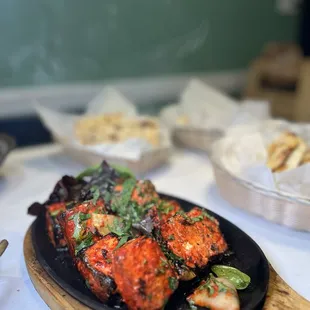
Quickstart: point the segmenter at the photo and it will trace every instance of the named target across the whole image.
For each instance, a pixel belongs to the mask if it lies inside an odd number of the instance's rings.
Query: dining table
[[[23,242],[26,232],[35,218],[27,214],[27,209],[34,201],[43,202],[47,198],[53,187],[63,174],[76,175],[86,167],[71,159],[58,144],[47,144],[22,148],[18,148],[11,152],[0,168],[0,239],[7,239],[9,244],[5,252],[0,258],[0,309],[22,310],[49,309],[35,289],[28,274],[23,253]],[[175,149],[168,163],[161,167],[148,173],[144,177],[152,181],[159,192],[175,196],[187,200],[212,211],[225,218],[237,226],[251,237],[260,247],[276,272],[290,287],[310,302],[310,232],[296,231],[265,220],[235,207],[222,199],[215,183],[211,164],[206,153],[180,149]],[[268,210],[268,205],[264,207]]]

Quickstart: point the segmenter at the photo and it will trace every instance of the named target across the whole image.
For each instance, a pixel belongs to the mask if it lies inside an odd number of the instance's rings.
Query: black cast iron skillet
[[[237,227],[225,219],[210,211],[207,211],[213,216],[219,220],[221,230],[223,233],[228,244],[231,254],[220,257],[210,263],[200,276],[201,278],[209,273],[211,264],[221,264],[230,265],[239,269],[247,274],[251,277],[251,283],[246,290],[238,292],[241,304],[241,309],[246,310],[261,309],[264,302],[267,291],[269,278],[269,265],[267,260],[263,253],[256,243],[247,235]],[[32,238],[33,244],[38,261],[50,276],[69,294],[84,304],[93,309],[126,309],[126,306],[120,302],[120,298],[116,297],[112,299],[106,304],[101,303],[91,292],[85,285],[83,279],[73,265],[70,257],[64,252],[56,251],[49,241],[45,228],[45,221],[44,217],[38,217],[32,225]],[[198,284],[199,278],[194,281],[181,283],[181,284],[169,301],[165,309],[189,309],[185,296]],[[166,195],[160,196],[170,199],[177,200],[185,211],[192,209],[195,205],[187,201]]]

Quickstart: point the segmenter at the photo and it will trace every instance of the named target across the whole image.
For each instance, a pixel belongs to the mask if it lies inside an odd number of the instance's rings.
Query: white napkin
[[[164,108],[161,112],[161,120],[171,128],[176,127],[215,129],[225,131],[229,128],[242,124],[248,124],[270,118],[269,103],[264,101],[245,100],[242,104],[201,81],[197,79],[191,79],[182,93],[178,104],[174,104]],[[183,115],[186,115],[189,119],[189,124],[181,125],[176,125],[178,117]]]

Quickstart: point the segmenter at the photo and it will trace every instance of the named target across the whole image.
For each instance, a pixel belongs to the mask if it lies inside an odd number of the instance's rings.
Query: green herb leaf
[[[109,203],[110,202],[112,197],[112,193],[111,193],[107,191],[106,191],[104,195],[104,201],[105,203]]]
[[[202,213],[202,215],[206,217],[211,220],[211,221],[216,222],[216,219],[212,216],[206,211],[204,210]]]
[[[122,190],[118,195],[114,195],[112,199],[111,207],[112,211],[117,213],[118,215],[128,219],[129,218],[128,213],[128,209],[127,207],[130,201],[132,194],[133,191],[136,185],[136,180],[132,178],[126,180],[125,181],[122,186]]]
[[[93,234],[89,232],[77,246],[75,249],[75,255],[76,255],[82,250],[88,247],[89,247],[94,244],[93,238]]]
[[[160,213],[163,214],[169,214],[169,212],[171,212],[174,208],[174,207],[170,205],[166,202],[165,201],[161,201],[157,208]]]
[[[176,289],[178,286],[178,281],[177,279],[173,277],[169,277],[168,279],[169,283],[169,286],[172,291],[176,290]]]
[[[85,280],[85,285],[86,283],[87,288],[91,290],[90,284],[89,284],[88,280]]]
[[[98,187],[99,186],[92,186],[90,189],[91,193],[93,194],[93,198],[92,201],[94,205],[98,202],[97,201],[100,197],[100,191]]]
[[[211,267],[212,272],[213,272],[219,277],[224,278],[231,282],[238,290],[243,290],[247,288],[251,281],[251,278],[247,275],[239,270],[233,267],[222,265],[215,265]]]
[[[122,236],[117,245],[116,248],[118,248],[125,244],[128,240],[129,239],[129,235],[125,235],[123,236]]]
[[[72,219],[74,222],[74,229],[73,236],[72,236],[75,240],[79,240],[81,235],[82,228],[80,224],[79,217],[80,219],[80,212],[79,212],[75,214],[71,217],[68,219]]]
[[[61,214],[59,213],[63,210],[56,210],[51,212],[50,211],[50,215],[53,217],[55,217],[59,214]]]
[[[189,305],[191,310],[197,310],[198,309],[195,305],[194,301],[190,299],[191,300],[188,300]]]
[[[200,215],[196,217],[192,217],[191,220],[194,224],[195,223],[203,220],[204,218],[204,216],[202,215]]]
[[[131,221],[125,221],[121,219],[115,218],[112,226],[108,226],[108,228],[111,232],[120,237],[121,237],[124,235],[130,234],[129,233],[132,225]]]
[[[98,171],[98,168],[99,170],[101,166],[99,165],[94,165],[96,166],[92,166],[86,169],[79,174],[76,178],[78,180],[82,180],[84,177],[91,176],[95,173],[94,172]]]
[[[111,167],[119,173],[121,177],[126,178],[128,177],[135,178],[134,174],[133,173],[129,168],[114,164],[110,164]]]
[[[79,213],[79,221],[84,221],[92,217],[91,216],[90,214],[87,214],[79,212],[78,215]]]
[[[171,241],[175,240],[175,237],[173,235],[169,235],[168,238],[169,241]]]

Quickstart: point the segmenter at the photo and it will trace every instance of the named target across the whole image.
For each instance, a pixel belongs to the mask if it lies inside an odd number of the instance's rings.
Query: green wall
[[[0,87],[11,86],[50,84],[55,83],[137,76],[149,76],[187,72],[224,70],[244,68],[258,52],[267,40],[293,40],[297,31],[297,17],[282,17],[274,11],[274,0],[56,0],[0,0]]]

